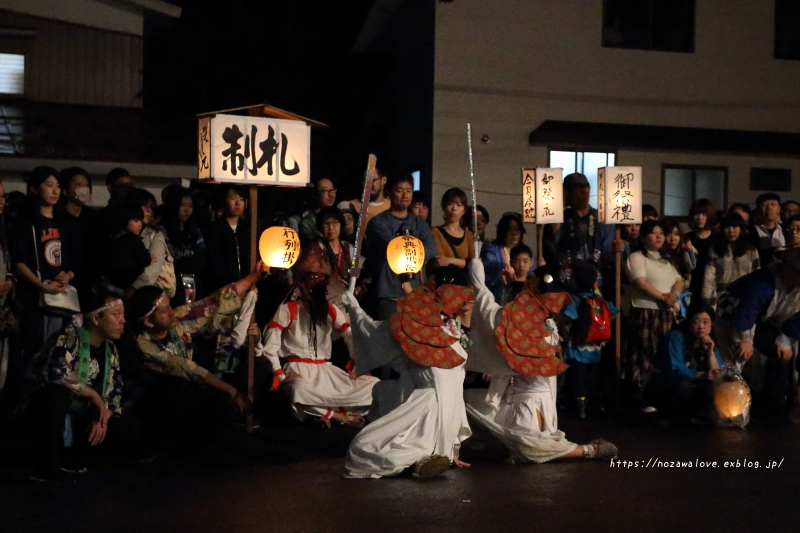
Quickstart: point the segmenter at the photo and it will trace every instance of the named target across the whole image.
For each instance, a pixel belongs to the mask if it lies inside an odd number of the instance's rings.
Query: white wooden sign
[[[563,168],[536,168],[536,220],[538,224],[563,223],[564,219],[563,196]]]
[[[523,204],[522,208],[523,218],[523,222],[528,223],[536,223],[536,169],[522,169],[522,176],[523,196],[522,200]]]
[[[603,167],[598,169],[598,218],[600,223],[613,224],[633,224],[642,222],[642,167]]]
[[[528,223],[546,224],[553,223],[563,223],[563,187],[562,183],[563,169],[559,168],[537,168],[533,169],[522,169],[523,197],[523,222]]]
[[[200,118],[198,126],[198,176],[202,179],[245,184],[266,185],[303,186],[310,182],[310,127],[302,121],[220,114],[212,117]]]

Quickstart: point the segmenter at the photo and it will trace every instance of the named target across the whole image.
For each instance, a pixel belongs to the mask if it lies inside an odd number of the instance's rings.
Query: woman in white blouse
[[[665,234],[659,221],[647,220],[642,225],[639,239],[640,249],[629,256],[627,260],[627,271],[631,285],[630,292],[632,307],[627,329],[628,335],[625,362],[625,374],[631,386],[634,398],[647,414],[656,410],[644,402],[642,394],[652,370],[651,360],[655,355],[661,341],[675,323],[674,307],[680,295],[683,285],[682,277],[672,264],[662,253],[665,240]]]

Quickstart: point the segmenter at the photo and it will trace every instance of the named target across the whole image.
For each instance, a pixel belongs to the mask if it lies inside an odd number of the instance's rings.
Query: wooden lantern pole
[[[257,203],[258,199],[258,189],[257,185],[250,185],[249,197],[250,207],[250,273],[255,270],[258,258],[258,238],[257,215],[258,207]],[[253,410],[254,392],[254,376],[255,346],[256,338],[248,334],[247,384],[247,395],[250,402],[250,407],[246,415],[246,429],[249,434],[254,430]],[[256,319],[255,312],[252,312],[250,323],[252,325]]]
[[[620,311],[617,314],[615,322],[615,397],[617,410],[619,409],[621,402],[620,384],[621,366],[622,317],[621,294],[621,252],[615,250],[615,304]],[[620,224],[615,225],[615,241],[621,240],[621,233]]]
[[[544,225],[536,223],[537,242],[538,258],[540,263],[544,259],[543,250],[543,229]]]

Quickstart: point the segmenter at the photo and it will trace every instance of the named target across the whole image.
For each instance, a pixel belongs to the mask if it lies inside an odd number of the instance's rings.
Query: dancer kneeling
[[[564,432],[558,430],[556,406],[556,376],[568,367],[556,354],[559,341],[558,330],[555,321],[563,306],[570,303],[570,296],[564,292],[553,292],[556,283],[547,283],[534,276],[528,279],[526,288],[513,300],[502,307],[495,303],[493,296],[485,285],[483,267],[480,261],[472,260],[469,265],[471,283],[476,291],[476,305],[473,312],[471,337],[473,342],[467,369],[493,375],[488,393],[485,389],[470,389],[466,391],[466,410],[471,419],[483,426],[507,447],[512,462],[528,462],[541,463],[562,458],[583,457],[593,459],[605,459],[615,457],[618,452],[614,445],[600,438],[587,445],[579,445],[566,439]]]
[[[459,320],[472,307],[474,294],[466,285],[466,277],[456,269],[445,267],[436,270],[432,281],[415,289],[397,302],[397,311],[389,321],[373,321],[361,309],[349,292],[344,296],[354,327],[354,343],[357,349],[356,370],[362,371],[389,363],[400,372],[394,408],[361,431],[351,443],[347,456],[345,478],[377,478],[399,474],[413,466],[413,477],[430,477],[443,473],[453,461],[458,466],[470,466],[458,460],[459,445],[472,434],[467,422],[463,397],[464,364],[468,355],[462,344],[468,340]],[[380,412],[388,411],[383,405]]]
[[[327,301],[327,286],[330,279],[330,269],[320,250],[314,247],[303,253],[293,270],[297,285],[290,300],[280,306],[273,320],[265,327],[262,341],[256,349],[257,355],[267,357],[272,365],[274,374],[273,389],[280,387],[289,397],[296,417],[302,421],[309,415],[327,423],[332,420],[346,426],[362,427],[372,401],[372,388],[379,379],[369,376],[355,377],[354,371],[349,374],[330,363],[333,330],[341,334],[352,356],[351,330],[345,314]],[[279,357],[287,361],[281,368]]]

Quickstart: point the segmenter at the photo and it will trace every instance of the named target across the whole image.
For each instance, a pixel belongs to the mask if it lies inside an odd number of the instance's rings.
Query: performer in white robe
[[[565,369],[566,365],[554,358],[515,357],[517,370],[525,371],[528,375],[512,370],[507,357],[499,351],[496,340],[498,328],[503,328],[503,307],[499,306],[485,284],[483,266],[480,261],[472,260],[469,265],[470,281],[476,293],[476,302],[471,321],[471,333],[472,345],[466,369],[493,375],[489,389],[468,389],[465,394],[467,413],[473,421],[484,427],[508,449],[511,461],[540,463],[562,458],[581,457],[603,459],[615,457],[618,451],[614,445],[601,439],[593,441],[587,445],[579,445],[568,440],[563,431],[559,431],[556,407],[556,375]],[[557,313],[563,299],[552,294],[550,298],[531,299],[535,312],[522,318],[546,321],[545,327],[549,334],[540,341],[555,347],[559,344],[558,330],[552,318],[545,318],[548,313]],[[533,329],[529,323],[528,332]]]
[[[341,334],[352,356],[353,352],[351,332],[347,317],[337,306],[327,303],[324,290],[329,278],[321,254],[315,254],[310,258],[302,257],[295,273],[298,286],[293,299],[281,305],[272,321],[265,327],[262,340],[256,350],[257,355],[267,357],[272,364],[274,375],[273,387],[279,386],[289,397],[296,417],[303,421],[307,416],[316,417],[325,422],[331,420],[348,426],[361,427],[372,402],[372,388],[379,380],[370,376],[356,377],[330,363],[333,331]],[[280,358],[284,359],[284,365],[280,366]]]
[[[361,371],[390,363],[400,372],[400,379],[390,387],[392,393],[383,395],[382,416],[364,428],[351,443],[346,460],[346,478],[377,478],[399,474],[411,466],[415,477],[429,477],[443,473],[453,461],[458,466],[469,466],[458,459],[458,451],[461,444],[471,433],[466,416],[463,395],[464,365],[468,353],[462,347],[460,329],[452,318],[471,306],[472,290],[457,286],[458,297],[446,294],[448,285],[441,286],[436,294],[451,303],[450,308],[429,302],[424,312],[429,312],[425,320],[430,325],[436,318],[442,325],[427,327],[414,320],[420,316],[403,313],[404,304],[416,299],[425,291],[424,297],[429,298],[436,293],[429,287],[420,287],[398,303],[398,312],[391,320],[392,324],[374,321],[365,314],[353,297],[347,295],[344,300],[354,327],[355,345],[365,349],[357,349],[356,370]],[[427,338],[432,344],[422,344],[414,339]],[[443,311],[447,320],[439,316]]]

